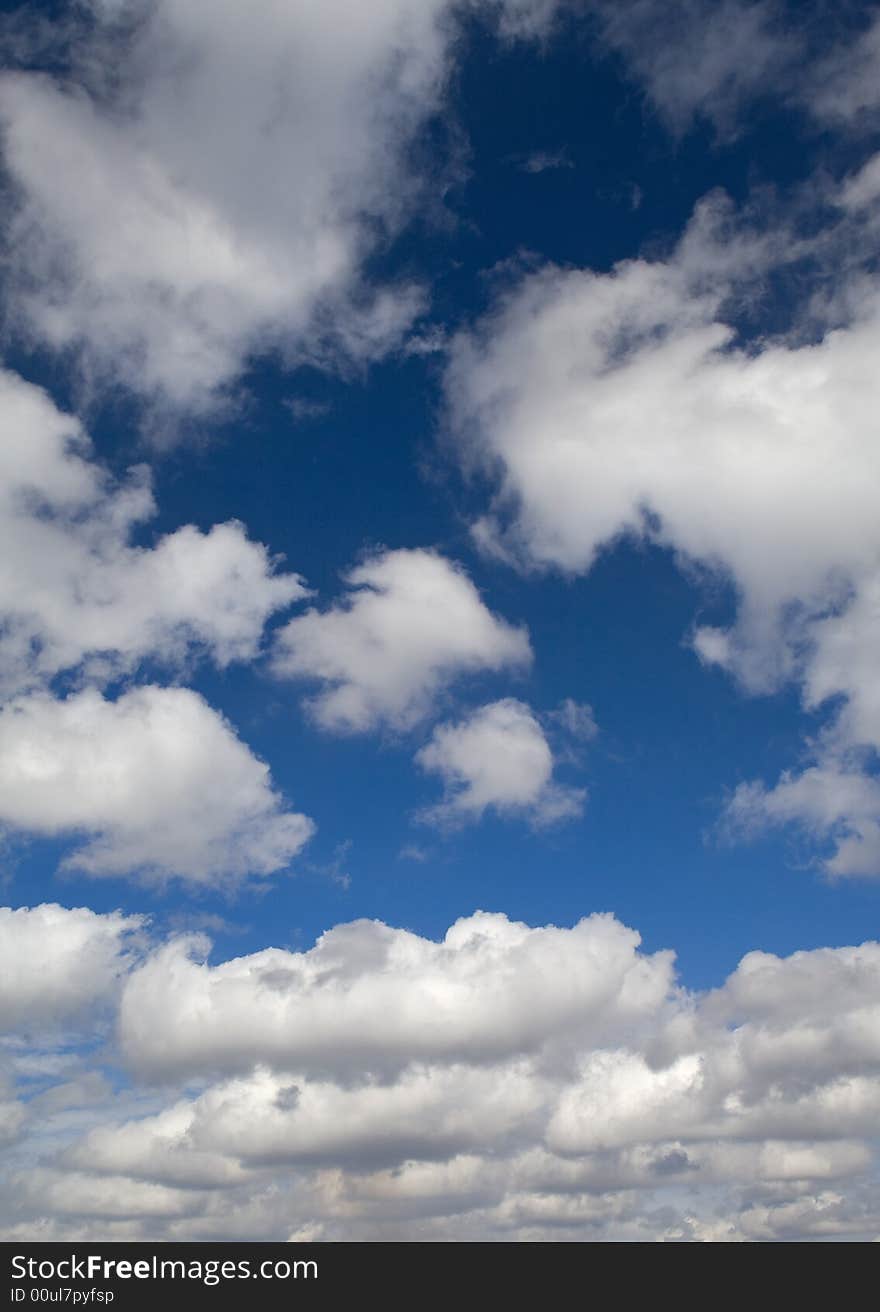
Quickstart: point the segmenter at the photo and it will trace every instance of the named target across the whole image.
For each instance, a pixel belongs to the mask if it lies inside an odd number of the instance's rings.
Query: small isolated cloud
[[[300,397],[284,399],[283,405],[296,423],[304,423],[322,418],[329,414],[332,408],[329,402],[322,402]]]
[[[272,668],[279,677],[315,679],[327,686],[306,703],[320,727],[342,733],[362,732],[384,724],[398,730],[409,728],[429,713],[436,698],[448,684],[467,673],[525,667],[532,660],[528,634],[491,613],[463,569],[432,550],[414,549],[381,552],[347,574],[348,595],[327,611],[311,610],[289,622],[277,636]]]
[[[559,707],[547,714],[546,718],[576,742],[586,743],[593,741],[599,732],[592,707],[586,703],[580,703],[570,698],[566,698],[560,703]]]
[[[416,844],[405,844],[400,850],[398,854],[398,859],[423,864],[429,859],[429,854],[425,849]]]
[[[547,825],[580,816],[587,792],[558,784],[553,779],[553,756],[543,730],[528,706],[514,699],[506,699],[481,707],[460,723],[437,726],[428,744],[420,750],[415,759],[423,770],[441,775],[445,786],[444,800],[422,812],[419,818],[430,823],[458,823],[479,820],[488,808],[507,816],[521,815],[536,825]]]
[[[347,891],[351,887],[352,879],[347,869],[350,853],[353,845],[351,840],[345,840],[336,845],[333,851],[332,858],[326,862],[309,862],[306,868],[312,873]]]
[[[574,168],[574,163],[565,147],[552,151],[537,151],[524,156],[518,156],[515,161],[516,165],[521,171],[531,174],[538,174],[548,171]]]
[[[89,836],[67,859],[65,865],[93,876],[128,874],[159,882],[175,877],[192,885],[231,887],[252,875],[263,876],[286,867],[315,829],[308,817],[287,810],[271,784],[268,768],[241,742],[228,722],[192,690],[149,686],[133,689],[111,702],[92,689],[58,700],[41,693],[13,701],[0,712],[0,823],[34,835]]]

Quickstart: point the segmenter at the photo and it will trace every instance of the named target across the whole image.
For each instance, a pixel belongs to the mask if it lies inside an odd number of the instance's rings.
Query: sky
[[[0,289],[0,1238],[22,1240],[842,1241],[880,1238],[877,1126],[880,1121],[880,430],[880,6],[819,0],[293,0],[64,0],[0,7]]]

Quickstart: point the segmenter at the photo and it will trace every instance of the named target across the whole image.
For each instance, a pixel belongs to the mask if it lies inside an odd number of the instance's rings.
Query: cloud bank
[[[88,1052],[69,1057],[62,1092],[47,1046],[14,1056],[6,1099],[20,1109],[10,1154],[2,1235],[252,1238],[690,1239],[875,1238],[880,1222],[871,1194],[876,1175],[873,1140],[880,1103],[880,947],[874,943],[778,956],[750,952],[720,988],[692,995],[677,987],[671,952],[643,953],[637,935],[610,915],[591,915],[570,929],[526,926],[486,912],[460,919],[438,943],[375,921],[338,925],[304,953],[270,949],[210,966],[205,943],[173,938],[134,958],[125,954],[124,936],[137,922],[43,906],[0,916],[0,933],[46,935],[52,960],[39,981],[17,970],[11,988],[14,1011],[56,1021],[86,999],[115,992],[126,1085],[109,1111],[105,1089],[86,1079]],[[31,1120],[29,1107],[39,1099],[49,1118]]]

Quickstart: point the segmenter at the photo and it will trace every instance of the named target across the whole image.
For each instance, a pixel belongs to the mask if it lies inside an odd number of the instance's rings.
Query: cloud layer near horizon
[[[137,920],[51,906],[0,913],[0,961],[39,935],[48,964],[38,979],[17,968],[9,982],[10,1021],[29,1020],[33,1041],[5,1048],[7,1122],[12,1131],[3,1237],[175,1237],[449,1238],[467,1231],[470,1238],[873,1238],[880,1232],[880,1217],[868,1201],[875,1174],[872,1140],[880,1105],[880,945],[818,950],[784,958],[751,952],[719,989],[693,996],[676,987],[672,953],[641,953],[638,936],[610,915],[590,916],[572,928],[532,928],[483,912],[457,921],[439,943],[370,920],[338,925],[304,953],[273,948],[210,966],[204,940],[147,941]],[[73,1043],[57,1026],[100,997],[106,1008],[93,1014],[96,1035],[119,1037],[113,1064],[127,1076],[113,1104],[80,1033]],[[134,956],[125,944],[132,930],[141,936]]]

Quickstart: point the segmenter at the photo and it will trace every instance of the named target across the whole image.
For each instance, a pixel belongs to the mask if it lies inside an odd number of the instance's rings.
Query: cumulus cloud
[[[45,904],[31,908],[0,907],[0,1031],[24,1033],[57,1027],[62,1022],[87,1018],[92,1028],[101,1005],[109,1000],[132,961],[132,946],[143,923],[142,918],[115,913],[100,915],[86,908],[66,909],[56,904]]]
[[[733,346],[734,330],[718,315],[723,288],[701,288],[690,267],[692,251],[684,242],[677,256],[666,262],[626,261],[607,275],[548,267],[516,284],[479,328],[458,338],[447,382],[453,419],[469,442],[468,455],[498,462],[503,472],[496,512],[482,530],[537,565],[578,572],[589,568],[598,551],[624,533],[653,536],[691,558],[727,569],[740,587],[746,612],[782,606],[795,599],[833,596],[834,576],[873,563],[880,541],[865,482],[876,476],[878,459],[873,436],[873,359],[878,337],[878,297],[866,300],[859,321],[811,346],[770,342],[749,352]]]
[[[277,635],[273,665],[278,676],[318,680],[327,686],[307,703],[317,723],[326,729],[346,733],[360,732],[385,724],[395,729],[407,729],[428,714],[436,698],[448,684],[465,673],[525,667],[532,658],[527,633],[492,615],[463,569],[435,552],[421,549],[404,549],[379,553],[346,574],[347,596],[327,611],[311,610],[289,622]]]
[[[306,954],[271,950],[211,967],[194,958],[190,941],[174,940],[130,978],[120,1008],[120,1038],[130,1061],[140,1069],[167,1076],[205,1069],[245,1069],[260,1061],[291,1070],[304,1066],[320,1071],[384,1073],[416,1060],[488,1062],[637,1017],[643,1007],[657,1008],[671,986],[671,956],[662,952],[644,960],[637,954],[638,936],[609,916],[593,916],[571,929],[530,929],[501,915],[482,913],[457,921],[440,944],[375,921],[359,921],[327,931]],[[192,1001],[186,1008],[177,1005],[184,996]]]
[[[730,214],[709,198],[669,259],[626,261],[607,274],[548,266],[514,283],[475,330],[458,335],[446,380],[450,411],[463,459],[500,473],[494,504],[474,528],[477,542],[495,555],[526,567],[581,572],[624,534],[670,547],[685,565],[713,572],[733,583],[739,605],[732,628],[699,627],[692,640],[700,659],[728,668],[749,691],[770,691],[791,678],[800,682],[807,709],[821,711],[838,700],[830,731],[820,739],[816,767],[838,781],[834,795],[877,792],[871,784],[856,788],[855,777],[880,745],[874,653],[880,552],[880,533],[870,491],[880,474],[875,429],[874,357],[880,344],[880,291],[873,275],[850,269],[833,316],[807,332],[742,344],[730,322],[738,281],[777,264],[780,234],[743,230],[721,249],[718,224],[730,225]],[[829,822],[856,836],[829,868],[835,873],[865,874],[880,855],[871,835],[880,816],[853,811]],[[830,197],[844,217],[870,223],[876,200],[872,162]],[[795,818],[795,798],[788,785],[776,796],[776,814]],[[809,778],[797,789],[803,800],[812,790]],[[808,805],[807,823],[822,817]],[[712,249],[721,251],[713,271]]]
[[[89,840],[66,859],[66,865],[91,875],[136,874],[158,882],[175,876],[194,885],[232,885],[250,875],[265,875],[286,867],[314,830],[309,818],[287,810],[271,784],[268,767],[252,755],[227,722],[192,690],[147,686],[130,690],[112,702],[91,688],[62,700],[38,693],[12,701],[0,713],[0,821],[8,827],[38,835],[87,835]]]
[[[446,0],[383,0],[362,11],[341,0],[293,6],[263,0],[246,13],[231,1],[195,6],[182,0],[152,0],[127,9],[91,0],[86,24],[72,25],[64,76],[8,71],[0,83],[6,164],[18,195],[10,237],[17,313],[42,340],[58,348],[83,347],[87,364],[166,404],[197,410],[211,404],[256,351],[279,351],[290,360],[333,358],[363,362],[393,346],[421,307],[421,292],[410,285],[370,291],[359,278],[363,260],[410,214],[418,184],[404,160],[415,133],[438,104],[446,72],[450,6]]]
[[[456,923],[440,943],[372,921],[336,926],[305,953],[269,949],[211,967],[183,940],[159,944],[145,959],[125,962],[119,1027],[130,1077],[113,1111],[64,1120],[69,1098],[43,1095],[41,1121],[25,1121],[7,1167],[15,1210],[0,1217],[4,1238],[26,1223],[48,1238],[91,1234],[97,1221],[116,1238],[280,1238],[307,1232],[313,1238],[668,1239],[874,1238],[879,1231],[873,1142],[880,1105],[880,944],[818,949],[786,957],[750,952],[720,988],[692,996],[676,988],[670,953],[640,953],[638,936],[610,916],[591,916],[570,929],[519,925],[500,915],[476,914]],[[118,939],[116,920],[49,908],[26,914],[80,917],[93,934],[66,963],[81,988],[107,950],[96,929]],[[54,1018],[70,999],[69,979],[61,969],[44,977],[39,1012]],[[113,949],[98,973],[99,988],[113,988],[121,961]],[[137,1092],[138,1076],[163,1079],[166,1088]],[[24,952],[18,968],[37,981]],[[40,1151],[39,1169],[22,1165]]]
[[[234,522],[216,525],[205,533],[189,524],[159,539],[152,548],[131,545],[132,534],[156,513],[146,468],[134,469],[126,483],[116,483],[94,458],[79,421],[59,411],[43,391],[4,371],[0,375],[0,411],[4,432],[0,466],[0,693],[8,694],[41,684],[91,658],[91,675],[104,677],[132,669],[147,656],[177,666],[195,652],[206,652],[218,665],[256,657],[267,617],[307,593],[299,577],[279,572],[264,546],[250,541],[242,525]]]
[[[546,825],[580,816],[586,795],[585,790],[560,785],[553,780],[554,759],[542,727],[527,705],[510,698],[480,708],[460,722],[436,727],[429,742],[418,753],[415,759],[423,770],[441,775],[445,788],[444,800],[420,814],[427,823],[453,823],[479,819],[488,808],[504,815],[522,814],[537,825]]]

